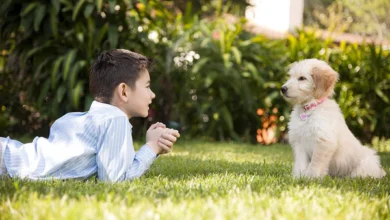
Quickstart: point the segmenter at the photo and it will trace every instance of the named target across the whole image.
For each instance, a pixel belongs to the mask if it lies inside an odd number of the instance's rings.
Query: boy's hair
[[[90,71],[89,86],[90,91],[95,100],[105,103],[110,103],[111,101],[114,90],[120,83],[126,83],[131,89],[135,89],[135,81],[139,78],[141,70],[150,68],[150,61],[145,56],[123,49],[113,49],[113,50],[102,52],[97,58],[93,64]]]

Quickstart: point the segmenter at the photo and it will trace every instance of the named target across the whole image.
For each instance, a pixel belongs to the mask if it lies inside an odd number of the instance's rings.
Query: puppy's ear
[[[312,70],[312,77],[315,85],[314,90],[314,96],[316,99],[320,99],[328,96],[332,94],[333,92],[334,86],[338,79],[338,73],[335,71],[329,66],[324,66],[326,67],[314,67]]]

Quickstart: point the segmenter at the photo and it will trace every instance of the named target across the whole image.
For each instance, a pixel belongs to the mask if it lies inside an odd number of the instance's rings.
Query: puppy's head
[[[307,59],[291,64],[288,74],[290,77],[288,81],[282,86],[281,91],[282,94],[286,100],[294,104],[301,104],[305,103],[314,99],[320,99],[332,95],[333,93],[334,86],[338,79],[338,73],[331,68],[326,62],[316,59]]]

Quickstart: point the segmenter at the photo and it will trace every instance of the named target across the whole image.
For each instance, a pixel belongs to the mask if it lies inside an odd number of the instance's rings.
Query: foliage
[[[220,139],[231,137],[237,140],[239,136],[249,139],[250,135],[255,133],[261,122],[255,112],[259,108],[272,109],[282,101],[278,91],[284,76],[285,58],[277,41],[271,41],[259,36],[255,36],[243,30],[245,25],[244,21],[234,21],[222,17],[211,21],[200,22],[199,39],[195,42],[196,46],[195,51],[200,54],[200,59],[196,62],[191,70],[190,76],[192,80],[188,82],[189,93],[193,101],[189,106],[196,104],[196,115],[186,118],[196,120],[188,124],[200,124],[203,120],[204,132]],[[193,127],[195,133],[197,128]]]
[[[0,212],[3,219],[130,219],[134,218],[151,219],[260,219],[295,219],[389,219],[390,183],[388,176],[380,180],[356,178],[325,178],[321,180],[295,179],[291,177],[292,161],[293,156],[290,147],[283,145],[276,145],[268,147],[256,147],[240,143],[191,143],[179,143],[172,154],[160,157],[152,166],[150,171],[144,176],[132,182],[112,184],[92,181],[52,181],[36,182],[8,178],[0,179]],[[390,168],[390,154],[381,154],[382,164],[388,173]]]
[[[137,23],[133,17],[127,15],[131,9],[136,13],[131,2],[122,0],[103,2],[102,0],[92,1],[53,0],[49,1],[19,1],[5,0],[0,7],[0,49],[9,51],[6,71],[10,74],[16,85],[20,84],[19,88],[24,95],[24,100],[20,101],[20,105],[27,106],[35,114],[53,119],[67,112],[87,109],[92,100],[87,94],[88,82],[88,69],[95,57],[103,50],[125,47],[130,42],[139,42],[136,34],[129,35],[129,33],[137,33]],[[8,106],[13,103],[3,103]]]
[[[49,124],[68,111],[87,111],[92,100],[87,91],[88,69],[93,60],[101,51],[113,48],[126,48],[146,55],[154,60],[154,67],[151,72],[152,88],[157,95],[151,107],[150,116],[146,119],[131,120],[136,127],[134,136],[141,137],[150,122],[159,121],[181,130],[183,137],[254,142],[264,138],[265,133],[270,133],[272,139],[266,143],[272,143],[273,138],[280,139],[286,130],[286,124],[291,108],[279,94],[279,89],[285,80],[288,64],[301,59],[315,57],[328,61],[340,74],[340,81],[336,88],[336,97],[353,132],[368,142],[373,136],[390,137],[389,130],[386,126],[389,122],[389,52],[372,45],[359,45],[335,44],[332,39],[320,40],[315,31],[301,30],[284,40],[271,40],[245,30],[246,20],[236,14],[237,8],[232,4],[223,5],[223,0],[213,1],[196,12],[191,3],[179,11],[168,1],[79,1],[63,0],[41,1],[14,1],[6,0],[0,9],[0,38],[0,75],[1,79],[0,94],[2,98],[0,120],[1,136],[12,134],[30,134],[47,136]]]

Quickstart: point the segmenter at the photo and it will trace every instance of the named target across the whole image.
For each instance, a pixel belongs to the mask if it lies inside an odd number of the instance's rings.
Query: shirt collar
[[[117,107],[113,105],[100,102],[96,101],[93,101],[90,107],[90,110],[88,111],[98,110],[102,110],[106,111],[111,113],[109,114],[116,114],[121,116],[125,116],[127,119],[128,117],[122,110]]]

